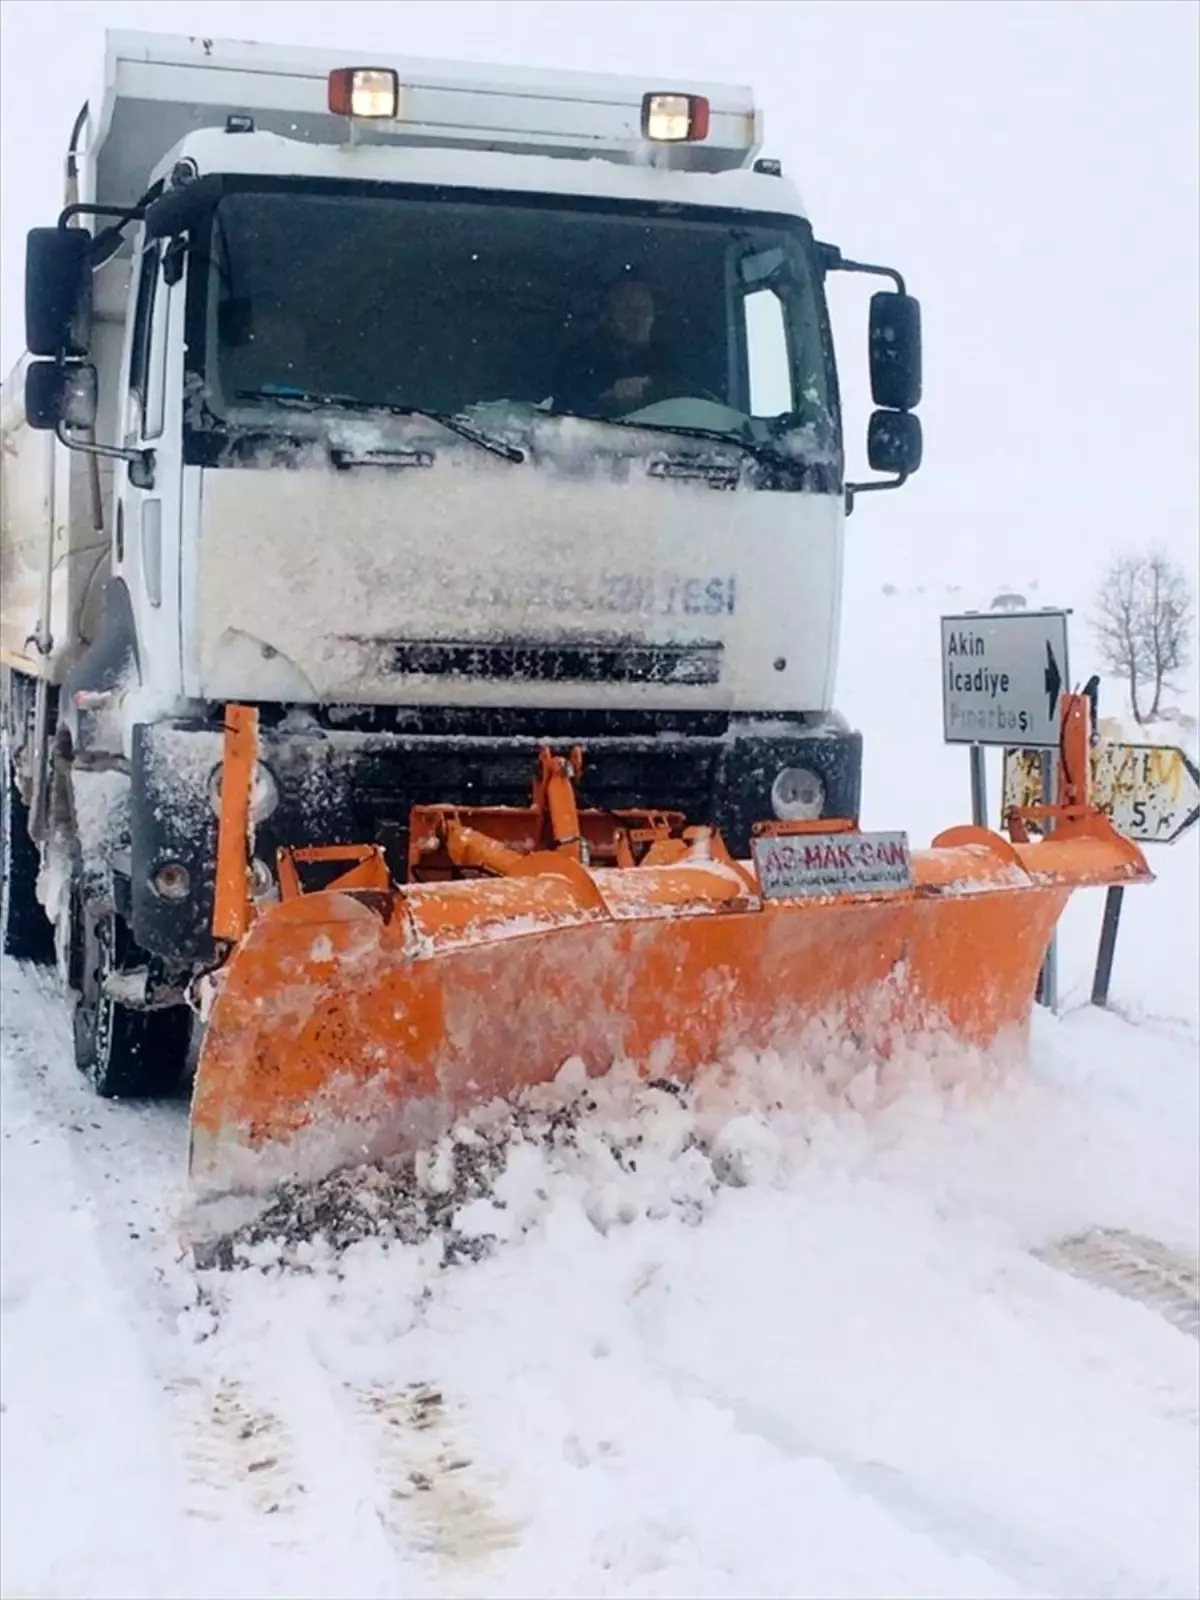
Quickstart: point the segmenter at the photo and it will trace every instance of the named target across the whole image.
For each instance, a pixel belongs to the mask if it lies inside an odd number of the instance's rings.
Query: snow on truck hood
[[[834,671],[841,576],[840,506],[838,496],[711,487],[635,476],[624,482],[579,478],[483,457],[476,461],[439,450],[434,467],[329,469],[321,464],[284,471],[229,468],[203,469],[195,609],[185,606],[185,693],[213,699],[250,698],[448,705],[813,711],[828,709]]]

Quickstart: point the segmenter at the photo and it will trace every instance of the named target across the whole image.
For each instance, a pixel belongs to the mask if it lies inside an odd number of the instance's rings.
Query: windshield
[[[755,441],[775,440],[832,461],[838,447],[826,320],[807,225],[798,219],[538,197],[464,198],[460,192],[299,187],[225,193],[212,212],[210,235],[193,256],[194,318],[188,358],[200,377],[208,426],[289,432],[306,413],[376,407],[462,417],[493,407],[496,418],[564,414]]]

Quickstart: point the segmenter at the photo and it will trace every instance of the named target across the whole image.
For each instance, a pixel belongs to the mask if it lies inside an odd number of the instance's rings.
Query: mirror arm
[[[823,268],[826,273],[832,271],[844,271],[884,277],[892,281],[898,293],[903,295],[907,294],[904,278],[897,269],[881,265],[860,262],[844,257],[839,247],[827,243],[817,242],[816,247]]]
[[[145,207],[115,207],[79,202],[67,206],[60,212],[57,222],[57,227],[64,230],[70,227],[72,219],[77,216],[105,217],[114,219],[123,225],[145,219]]]
[[[854,509],[856,496],[862,493],[897,489],[903,485],[912,474],[905,472],[890,478],[846,484],[844,489],[846,516],[851,515]]]
[[[92,271],[97,271],[107,264],[121,247],[124,241],[123,230],[130,223],[144,220],[146,212],[145,206],[126,208],[79,203],[74,203],[64,208],[58,217],[57,226],[62,230],[68,229],[76,216],[88,216],[114,219],[110,226],[93,235],[92,250]]]
[[[60,420],[55,427],[55,436],[64,447],[92,456],[124,461],[132,467],[147,469],[153,464],[154,451],[131,447],[113,446],[98,443],[93,440],[74,437],[68,432],[67,425]]]

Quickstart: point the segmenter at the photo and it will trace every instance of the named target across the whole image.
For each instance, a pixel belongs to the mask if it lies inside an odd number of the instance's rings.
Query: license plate
[[[816,833],[756,836],[752,841],[752,853],[763,896],[768,899],[824,897],[844,893],[873,893],[908,888],[912,883],[911,860],[906,832],[878,832],[874,833]]]

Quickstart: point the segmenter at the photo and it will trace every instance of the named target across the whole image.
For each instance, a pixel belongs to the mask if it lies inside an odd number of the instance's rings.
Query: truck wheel
[[[186,1066],[191,1029],[191,1013],[185,1006],[145,1011],[124,1006],[107,992],[106,979],[121,972],[129,941],[123,920],[109,908],[96,913],[79,905],[79,896],[73,895],[73,924],[80,943],[82,992],[76,994],[73,1021],[76,1064],[98,1094],[106,1098],[162,1098],[177,1092]]]
[[[19,793],[6,746],[0,764],[0,947],[5,955],[42,964],[54,962],[54,929],[35,895],[40,865],[39,851],[28,831],[28,811]]]

